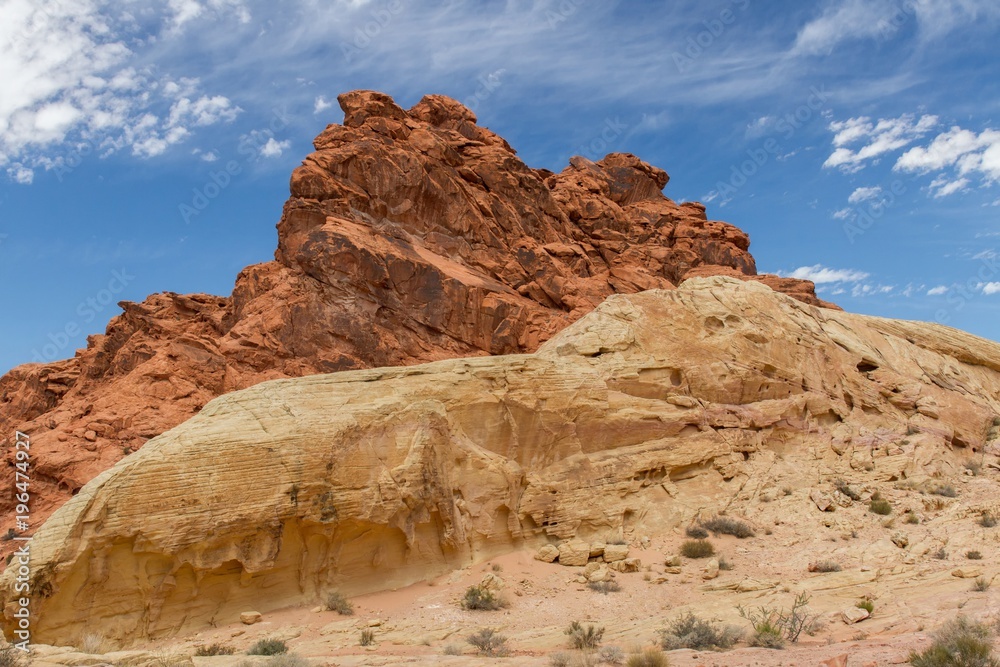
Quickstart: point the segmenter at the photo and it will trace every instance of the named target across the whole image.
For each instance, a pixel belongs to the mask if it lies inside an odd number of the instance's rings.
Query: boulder
[[[539,548],[534,557],[537,560],[548,563],[553,563],[559,558],[560,552],[558,548],[550,544],[546,544]]]
[[[258,612],[254,611],[248,611],[240,613],[239,618],[241,622],[246,625],[252,625],[260,622],[263,618],[262,614]]]
[[[605,546],[603,554],[604,561],[609,563],[623,560],[628,557],[629,549],[628,545],[621,545],[609,544]]]
[[[590,555],[590,545],[582,540],[575,539],[562,542],[558,546],[558,550],[559,556],[558,561],[561,565],[568,566],[583,566],[587,565]]]

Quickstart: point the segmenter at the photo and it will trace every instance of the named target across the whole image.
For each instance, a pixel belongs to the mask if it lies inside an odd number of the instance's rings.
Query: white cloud
[[[800,267],[787,274],[779,272],[779,275],[800,279],[809,280],[817,284],[835,283],[844,282],[856,282],[864,280],[868,278],[870,274],[860,271],[849,269],[834,269],[818,265]]]
[[[933,197],[942,197],[963,189],[969,185],[969,177],[977,175],[987,184],[1000,183],[1000,131],[989,128],[977,134],[973,131],[954,126],[947,131],[940,133],[926,146],[913,147],[900,156],[893,170],[925,174],[931,172],[946,172],[953,175],[940,174],[930,185]]]
[[[926,294],[929,296],[937,296],[942,295],[948,292],[948,286],[941,285],[932,288],[928,290]]]
[[[897,118],[881,119],[874,123],[867,117],[852,118],[844,121],[830,123],[829,128],[834,134],[833,143],[836,148],[823,164],[824,168],[838,168],[848,172],[854,172],[860,170],[866,162],[887,153],[904,147],[923,136],[937,124],[938,118],[932,115],[923,115],[917,121],[912,114],[905,114]],[[846,146],[862,141],[864,145],[854,150]]]
[[[20,165],[15,165],[7,169],[8,175],[15,183],[27,185],[33,183],[34,174],[33,170]]]
[[[260,151],[260,155],[264,157],[277,157],[281,156],[283,152],[289,148],[292,143],[288,140],[278,142],[272,137],[264,144]]]
[[[318,114],[332,107],[332,102],[326,100],[324,96],[317,96],[314,102],[314,114]]]
[[[941,198],[953,194],[966,188],[969,184],[969,180],[965,178],[959,178],[954,180],[950,180],[945,177],[940,177],[932,181],[929,187],[932,193],[934,198]]]
[[[205,153],[200,156],[200,159],[206,162],[216,162],[219,158],[218,153],[214,151],[210,151]]]
[[[176,101],[171,108],[168,122],[168,126],[176,126],[184,122],[193,121],[196,126],[205,126],[214,124],[221,121],[230,122],[243,110],[233,104],[229,99],[220,95],[211,97],[203,96],[193,102],[188,98],[182,98]]]
[[[981,284],[981,288],[984,295],[991,295],[995,294],[1000,293],[1000,282],[989,282]]]
[[[847,207],[836,211],[832,214],[832,218],[842,220],[851,218],[856,214],[853,208]]]
[[[854,190],[848,198],[848,203],[855,204],[870,200],[877,199],[882,192],[882,188],[879,186],[875,186],[871,187],[860,187]]]

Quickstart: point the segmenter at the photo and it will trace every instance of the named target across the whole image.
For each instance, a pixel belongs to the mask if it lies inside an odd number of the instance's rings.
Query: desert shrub
[[[461,647],[452,644],[446,646],[443,650],[444,655],[455,656],[462,655],[462,651]]]
[[[374,635],[374,631],[371,629],[363,629],[361,632],[359,642],[360,646],[366,647],[375,644]]]
[[[892,511],[892,506],[888,501],[881,498],[876,498],[873,496],[869,504],[869,511],[879,515],[889,515]]]
[[[706,558],[715,554],[715,550],[713,546],[708,540],[702,539],[685,541],[681,546],[680,551],[681,555],[691,559]]]
[[[473,646],[477,651],[479,655],[491,657],[503,657],[509,655],[510,650],[507,646],[507,638],[499,634],[495,630],[488,628],[482,628],[467,638],[467,642]]]
[[[782,489],[783,495],[787,496],[791,496],[793,493],[793,489],[790,487],[785,487]]]
[[[940,485],[931,490],[932,495],[933,494],[945,497],[952,498],[957,497],[958,494],[954,487],[950,485]]]
[[[716,535],[723,534],[731,535],[741,539],[752,537],[756,534],[747,523],[730,517],[716,516],[702,523],[702,526]]]
[[[997,526],[997,520],[989,511],[985,511],[981,516],[979,520],[979,526],[986,528],[991,528]]]
[[[589,582],[587,585],[590,590],[607,595],[609,593],[617,592],[621,591],[621,586],[615,580],[607,580],[609,581],[597,582]]]
[[[633,653],[627,658],[626,667],[669,667],[669,662],[663,652],[658,648],[647,648],[639,652]]]
[[[948,552],[942,547],[932,554],[932,557],[939,560],[946,560],[948,557]]]
[[[966,558],[972,560],[981,560],[982,556],[981,552],[977,550],[971,550],[966,553]]]
[[[869,614],[873,613],[874,607],[874,603],[872,599],[868,598],[863,598],[856,603],[856,607],[862,609],[866,610]]]
[[[493,611],[501,609],[507,606],[505,602],[497,595],[492,591],[480,585],[475,585],[469,587],[466,591],[461,604],[464,609],[469,610],[474,610]]]
[[[987,626],[970,620],[962,615],[945,624],[933,634],[933,644],[922,653],[911,652],[908,660],[913,667],[1000,667],[1000,661],[993,656],[990,630]]]
[[[672,621],[668,628],[661,632],[661,645],[666,650],[674,650],[684,648],[699,650],[712,649],[724,649],[729,648],[742,637],[742,632],[734,626],[717,626],[696,616],[690,611],[687,615],[683,615]]]
[[[780,637],[792,643],[796,643],[803,631],[811,632],[815,628],[819,615],[809,613],[808,607],[809,597],[806,592],[802,592],[794,599],[792,607],[787,610],[763,606],[753,609],[736,606],[740,616],[750,622],[756,636],[763,634],[763,639],[768,639],[767,635],[776,634]],[[772,646],[769,648],[781,648]]]
[[[911,524],[919,524],[920,522],[918,515],[913,512],[907,513],[904,523]]]
[[[695,539],[706,539],[709,535],[708,531],[704,528],[700,526],[688,526],[685,531],[686,536]]]
[[[196,647],[195,656],[209,656],[232,655],[235,653],[235,649],[232,647],[216,643],[210,645]]]
[[[568,636],[573,647],[577,649],[595,649],[599,647],[602,638],[605,631],[604,627],[597,627],[591,624],[585,628],[577,621],[573,621],[570,625],[564,632]]]
[[[11,644],[0,647],[0,667],[23,667],[27,662],[24,657],[24,653]]]
[[[983,592],[987,591],[990,587],[991,581],[984,577],[980,576],[973,582],[972,590],[978,592]]]
[[[276,639],[262,639],[257,642],[247,651],[248,655],[253,655],[272,656],[287,653],[288,647],[284,641]]]
[[[719,569],[723,571],[729,571],[734,569],[734,567],[724,556],[720,556],[718,560]]]
[[[624,664],[625,660],[625,655],[623,650],[617,646],[603,646],[598,653],[598,662],[606,664],[616,666]]]
[[[982,469],[982,465],[979,461],[969,460],[963,464],[965,468],[971,472],[974,476],[978,476]]]
[[[502,571],[503,570],[502,565],[498,563],[494,563],[491,567],[492,571],[498,573]]]
[[[294,653],[287,653],[271,657],[268,661],[266,667],[310,667],[309,661],[302,656]]]
[[[811,569],[817,572],[825,573],[830,572],[838,572],[842,570],[842,567],[834,561],[830,560],[822,560],[815,563]]]
[[[353,606],[345,596],[339,592],[335,591],[327,595],[326,604],[326,608],[331,611],[334,611],[341,615],[353,615],[354,611]]]
[[[549,663],[551,667],[569,667],[571,663],[571,655],[564,652],[558,652],[549,656]]]
[[[762,621],[755,629],[748,642],[750,646],[764,648],[779,650],[785,648],[785,640],[783,635],[781,629],[773,625],[768,621]]]
[[[83,635],[77,647],[81,652],[92,655],[99,654],[103,654],[109,652],[109,648],[108,643],[102,635],[94,632],[88,632]]]
[[[854,501],[859,501],[861,498],[860,494],[850,486],[842,479],[837,479],[834,483],[835,488],[841,493]]]

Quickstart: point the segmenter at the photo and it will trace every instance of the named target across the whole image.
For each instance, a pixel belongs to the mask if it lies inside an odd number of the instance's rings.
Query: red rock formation
[[[668,174],[628,154],[612,154],[597,163],[576,156],[560,174],[528,168],[504,139],[477,124],[473,113],[449,97],[431,95],[406,112],[380,92],[356,91],[339,96],[345,124],[328,126],[315,140],[315,150],[291,176],[291,194],[278,225],[279,242],[274,261],[248,267],[238,277],[231,297],[155,294],[140,304],[122,302],[124,311],[71,360],[20,366],[0,379],[0,432],[6,437],[18,429],[32,436],[34,491],[33,521],[40,522],[83,484],[152,437],[184,421],[215,396],[269,379],[377,366],[414,364],[448,357],[528,352],[614,293],[673,287],[687,276],[721,274],[760,280],[807,303],[821,305],[810,282],[757,275],[747,235],[730,224],[707,220],[702,204],[677,204],[661,194]],[[10,522],[11,494],[1,494],[0,507]]]

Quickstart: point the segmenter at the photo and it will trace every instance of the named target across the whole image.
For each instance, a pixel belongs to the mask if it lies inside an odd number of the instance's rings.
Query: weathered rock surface
[[[151,439],[195,414],[213,397],[267,380],[353,369],[415,364],[447,358],[529,352],[613,294],[672,287],[688,276],[720,274],[761,281],[808,303],[819,304],[811,282],[757,275],[747,235],[732,225],[707,219],[702,204],[677,204],[661,194],[668,174],[628,154],[612,154],[597,163],[576,156],[561,174],[527,167],[503,138],[476,124],[475,114],[453,100],[432,94],[406,112],[383,94],[357,90],[339,97],[345,124],[331,125],[313,142],[316,149],[291,176],[291,194],[280,220],[275,261],[248,267],[238,276],[231,297],[158,293],[139,303],[122,302],[124,311],[71,360],[17,367],[0,380],[0,431],[5,439],[17,429],[32,435],[35,499],[32,518],[39,522],[93,477]],[[0,511],[10,523],[12,497],[0,495]]]
[[[649,534],[692,523],[691,493],[708,513],[741,500],[748,469],[774,470],[780,452],[798,453],[828,470],[864,470],[870,480],[926,479],[957,468],[976,450],[995,444],[1000,393],[1000,346],[945,327],[859,316],[808,305],[758,284],[719,277],[686,281],[680,288],[613,297],[529,355],[443,361],[417,367],[366,370],[266,383],[218,398],[187,422],[153,441],[88,484],[47,522],[33,542],[34,585],[46,594],[33,602],[36,640],[72,644],[94,623],[127,639],[163,635],[234,618],[249,607],[264,612],[294,604],[313,604],[334,588],[353,595],[420,580],[515,547],[576,540],[585,564],[592,544],[622,532]],[[935,400],[941,417],[933,421],[896,397],[901,393]],[[762,590],[777,584],[748,579],[707,584],[706,590]],[[0,577],[0,591],[11,613],[12,571]],[[690,408],[669,400],[676,395],[694,399]],[[841,584],[825,575],[813,588]]]

